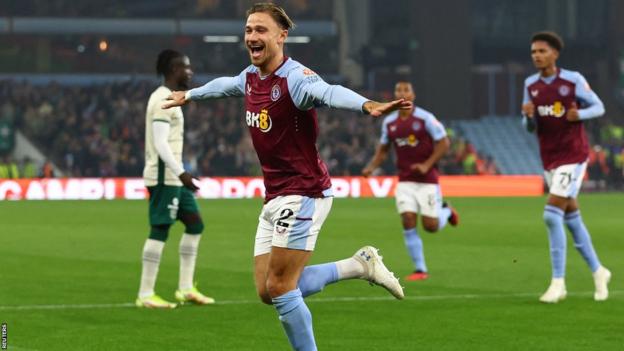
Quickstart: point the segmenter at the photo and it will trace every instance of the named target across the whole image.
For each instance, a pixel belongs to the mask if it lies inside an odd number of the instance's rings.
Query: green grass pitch
[[[9,350],[286,350],[290,349],[273,308],[257,301],[252,278],[252,247],[261,200],[199,201],[206,224],[200,248],[196,278],[202,291],[216,298],[219,303],[208,307],[187,306],[169,311],[137,309],[131,306],[139,285],[141,249],[148,233],[146,201],[45,202],[0,202],[0,322],[7,322]],[[580,199],[584,218],[603,264],[612,270],[611,297],[604,303],[593,302],[593,279],[569,237],[567,273],[568,299],[556,305],[542,305],[536,300],[549,284],[550,269],[546,232],[541,218],[544,198],[462,198],[450,199],[462,214],[459,228],[448,227],[438,234],[422,234],[431,278],[423,282],[405,282],[406,301],[393,300],[382,288],[369,286],[365,281],[345,281],[326,287],[324,291],[306,299],[314,320],[315,333],[319,350],[624,350],[624,194],[593,195],[584,193]],[[349,257],[362,245],[371,244],[379,247],[386,263],[399,276],[405,276],[411,269],[393,199],[337,199],[319,238],[312,264]],[[177,248],[182,226],[176,223],[164,252],[156,292],[171,300],[177,285],[178,256]]]

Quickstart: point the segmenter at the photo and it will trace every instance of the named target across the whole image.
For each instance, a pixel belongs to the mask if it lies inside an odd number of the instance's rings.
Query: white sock
[[[364,278],[366,274],[366,269],[362,263],[353,257],[352,257],[335,262],[336,264],[339,280],[348,279],[360,278]]]
[[[148,297],[154,295],[154,288],[159,268],[159,265],[162,253],[165,243],[162,241],[151,239],[147,239],[143,248],[141,281],[139,293],[139,297],[142,298]]]
[[[193,288],[193,280],[196,260],[199,243],[201,236],[198,234],[192,235],[184,233],[181,239],[179,248],[180,258],[180,264],[179,287],[180,290],[187,290]]]

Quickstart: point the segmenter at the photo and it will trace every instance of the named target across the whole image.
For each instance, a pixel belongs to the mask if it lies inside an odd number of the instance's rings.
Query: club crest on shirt
[[[281,94],[281,90],[279,86],[277,84],[273,86],[271,90],[271,99],[272,101],[276,101],[280,98]]]
[[[535,89],[537,90],[531,90],[531,93],[532,97],[537,97],[539,93],[539,90]]]
[[[558,90],[559,94],[564,97],[569,95],[570,94],[570,90],[569,86],[565,85],[561,85]]]
[[[397,128],[396,126],[390,126],[389,128],[391,132],[395,132]]]
[[[420,130],[421,126],[419,122],[415,122],[412,124],[412,128],[415,132],[416,131]]]
[[[250,95],[252,91],[252,89],[250,83],[247,83],[247,95]]]

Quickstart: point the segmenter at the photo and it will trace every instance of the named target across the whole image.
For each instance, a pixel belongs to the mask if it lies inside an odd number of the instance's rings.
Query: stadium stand
[[[0,80],[0,119],[3,125],[19,130],[37,145],[50,161],[36,163],[31,160],[14,160],[6,150],[0,156],[0,175],[4,178],[54,176],[49,163],[55,163],[67,176],[86,177],[140,176],[143,168],[143,138],[145,102],[155,86],[152,81],[139,80],[80,86],[56,84],[36,85],[22,81]],[[438,164],[443,174],[541,174],[542,170],[535,137],[524,130],[518,117],[489,116],[470,120],[444,121],[452,141],[451,150]],[[261,171],[243,120],[238,117],[242,110],[242,100],[215,100],[208,104],[190,104],[185,111],[185,122],[187,126],[184,155],[185,168],[198,175],[207,176],[258,176]],[[377,144],[381,121],[349,112],[321,109],[318,115],[321,132],[318,143],[319,152],[333,175],[358,175],[373,153]],[[589,125],[588,131],[593,142],[588,169],[588,173],[596,188],[623,187],[624,141],[624,128],[607,121]],[[383,164],[378,174],[394,174],[393,158]]]
[[[519,117],[509,117],[487,116],[476,120],[465,120],[457,123],[458,128],[475,147],[479,153],[489,154],[495,161],[499,168],[501,173],[506,174],[539,174],[542,170],[541,162],[539,157],[537,141],[534,135],[528,133],[524,130]]]
[[[4,102],[2,108],[19,129],[33,141],[53,161],[70,176],[97,177],[120,176],[140,176],[143,165],[143,136],[145,103],[154,86],[151,82],[141,81],[102,84],[85,87],[68,86],[51,83],[43,86],[5,80],[0,82],[0,96]],[[217,100],[207,104],[191,104],[186,108],[185,117],[187,128],[184,154],[186,167],[194,173],[208,176],[261,175],[257,160],[242,119],[236,117],[242,112],[242,100]],[[333,175],[357,175],[368,161],[377,143],[381,121],[373,121],[369,118],[352,113],[319,109],[319,124],[323,132],[319,140],[319,151]],[[442,161],[441,165],[446,173],[478,173],[472,164],[464,165],[465,160],[471,158],[464,140],[458,139],[453,146],[454,152]],[[383,174],[393,174],[392,159],[384,165]]]

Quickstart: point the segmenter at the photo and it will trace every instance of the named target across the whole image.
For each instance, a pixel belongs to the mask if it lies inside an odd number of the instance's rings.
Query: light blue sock
[[[315,342],[312,325],[312,317],[310,312],[303,299],[302,292],[298,289],[294,289],[278,297],[272,299],[272,302],[279,314],[279,318],[286,333],[290,343],[293,349],[299,351],[316,351],[317,349]]]
[[[451,214],[451,209],[448,207],[442,207],[440,212],[439,219],[438,230],[442,229],[447,225],[449,218]]]
[[[336,263],[325,263],[327,264],[322,264],[310,266],[306,266],[303,271],[298,282],[298,287],[303,297],[306,297],[321,291],[327,285],[338,281],[338,273]]]
[[[405,245],[417,271],[427,272],[427,268],[425,263],[425,259],[423,249],[423,244],[422,240],[418,234],[416,228],[404,230]]]
[[[593,246],[590,235],[581,217],[579,210],[565,214],[565,223],[572,235],[576,248],[589,266],[591,271],[595,272],[601,265]]]
[[[554,206],[546,205],[544,209],[543,218],[548,230],[549,238],[550,250],[552,269],[552,278],[563,278],[565,275],[566,253],[566,239],[563,221],[564,211]]]

